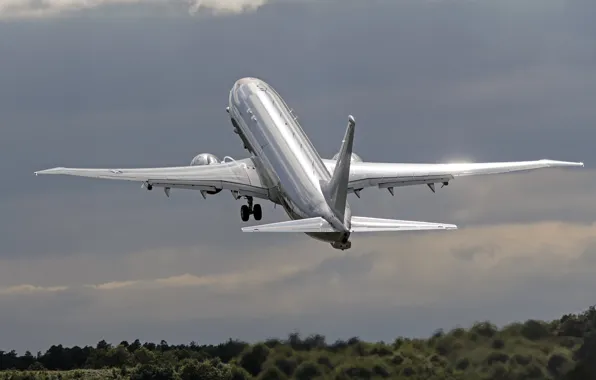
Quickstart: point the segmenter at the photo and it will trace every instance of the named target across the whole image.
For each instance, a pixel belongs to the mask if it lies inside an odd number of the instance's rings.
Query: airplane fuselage
[[[331,175],[320,156],[304,132],[292,111],[277,92],[269,85],[263,81],[255,78],[244,78],[237,81],[230,92],[228,110],[234,126],[247,148],[259,161],[267,180],[276,190],[278,203],[282,205],[290,218],[294,220],[315,217],[322,217],[342,233],[307,233],[311,237],[332,243],[349,245],[349,232],[345,230],[350,228],[351,210],[347,203],[343,220],[339,220],[336,214],[329,205],[323,191],[322,184],[331,180]]]

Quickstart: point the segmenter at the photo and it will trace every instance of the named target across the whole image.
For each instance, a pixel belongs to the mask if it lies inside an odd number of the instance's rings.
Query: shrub
[[[475,324],[472,328],[472,331],[480,336],[488,338],[492,338],[497,332],[498,331],[496,327],[496,326],[489,322],[480,322]]]
[[[550,372],[556,375],[560,374],[564,372],[563,367],[567,364],[568,360],[566,357],[561,354],[555,353],[550,356],[547,363],[547,367]]]
[[[408,367],[403,368],[402,373],[404,376],[409,377],[414,375],[415,373],[414,369],[410,366],[406,366]]]
[[[322,372],[318,365],[312,362],[306,361],[299,365],[294,374],[294,378],[300,380],[309,380],[321,375],[322,375]]]
[[[505,343],[503,339],[501,339],[497,338],[492,341],[491,347],[494,349],[503,349],[505,345]]]
[[[143,364],[136,369],[130,376],[130,380],[170,380],[175,378],[174,370],[170,367],[163,367],[151,364]]]
[[[517,364],[524,366],[530,364],[530,363],[532,360],[532,356],[530,355],[514,354],[512,358]]]
[[[269,367],[260,374],[258,378],[260,380],[282,380],[287,378],[285,374],[277,368],[275,367]]]
[[[383,365],[379,364],[375,364],[373,367],[373,373],[377,376],[384,378],[390,377],[390,373],[388,369]]]
[[[240,365],[245,369],[253,376],[257,376],[261,371],[263,363],[265,362],[267,358],[269,353],[269,349],[266,345],[262,344],[257,344],[243,354],[240,360]]]
[[[545,338],[550,336],[550,332],[544,323],[537,321],[533,320],[529,320],[522,325],[521,331],[521,335],[530,340],[537,340]]]
[[[467,358],[460,358],[456,363],[456,369],[460,370],[461,371],[465,371],[470,365],[470,360]]]
[[[393,354],[393,351],[389,348],[384,345],[380,345],[373,347],[373,348],[370,353],[373,355],[376,355],[381,357],[388,356]]]
[[[486,360],[488,364],[488,365],[492,365],[494,363],[505,363],[509,360],[509,356],[506,354],[502,352],[496,352],[496,351],[489,354]]]
[[[280,358],[276,360],[275,359],[275,364],[282,372],[288,376],[291,376],[294,372],[297,366],[297,364],[295,360],[291,358]]]
[[[395,365],[399,366],[400,365],[404,362],[404,357],[398,353],[392,357],[391,362]]]
[[[318,364],[328,368],[328,369],[332,369],[333,368],[333,364],[329,358],[328,356],[322,355],[323,356],[319,356],[316,361]]]

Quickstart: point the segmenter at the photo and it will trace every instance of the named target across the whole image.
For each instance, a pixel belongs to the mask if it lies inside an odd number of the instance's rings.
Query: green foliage
[[[33,355],[30,351],[20,356],[14,351],[0,351],[0,380],[73,380],[77,379],[184,380],[210,380],[329,379],[340,380],[359,379],[464,380],[517,380],[534,379],[573,380],[596,379],[596,309],[592,307],[584,313],[564,316],[558,320],[547,322],[532,320],[521,323],[512,323],[500,329],[489,322],[477,322],[468,329],[459,327],[449,331],[437,330],[427,339],[397,338],[391,344],[366,342],[356,337],[327,344],[323,335],[311,335],[303,338],[296,332],[283,339],[269,339],[262,343],[250,344],[233,340],[217,345],[199,345],[193,341],[187,345],[171,345],[164,341],[158,343],[120,342],[117,346],[102,340],[94,346],[65,348],[61,345],[53,345],[44,353]]]
[[[257,344],[246,351],[241,357],[240,362],[241,366],[249,373],[253,376],[257,376],[261,371],[263,363],[266,361],[270,350],[266,345],[262,344]]]
[[[294,374],[294,378],[298,380],[308,380],[313,379],[323,374],[323,372],[318,364],[309,361],[305,361],[299,365],[296,369]]]
[[[270,367],[261,372],[258,378],[260,380],[283,380],[287,379],[287,375],[285,374],[277,368],[275,367]]]
[[[170,367],[165,367],[159,366],[152,364],[143,364],[137,368],[131,373],[130,378],[132,380],[171,380],[175,379],[175,375],[173,369]]]
[[[539,321],[533,320],[529,320],[524,323],[520,331],[521,335],[530,340],[537,340],[544,339],[550,336],[550,332],[548,328],[545,323]]]

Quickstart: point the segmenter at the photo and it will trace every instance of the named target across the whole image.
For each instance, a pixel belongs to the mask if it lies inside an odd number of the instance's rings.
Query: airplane
[[[270,201],[282,207],[291,220],[241,228],[245,232],[288,232],[303,233],[314,239],[329,243],[333,248],[342,250],[351,249],[351,233],[392,231],[451,230],[458,228],[452,224],[424,222],[353,216],[347,197],[351,192],[359,198],[363,189],[373,187],[387,190],[394,197],[394,187],[425,185],[434,193],[436,183],[446,187],[455,177],[496,174],[556,167],[584,167],[583,163],[550,160],[546,159],[531,161],[480,163],[442,163],[432,164],[365,162],[353,150],[356,123],[354,117],[349,115],[347,128],[338,153],[331,159],[322,159],[303,130],[294,112],[271,85],[258,78],[247,77],[236,80],[229,94],[228,112],[234,132],[239,136],[250,157],[236,160],[228,156],[221,161],[213,154],[203,153],[194,157],[188,166],[146,168],[107,168],[103,169],[58,167],[35,172],[35,175],[54,174],[141,182],[144,189],[162,188],[169,198],[171,189],[185,189],[198,190],[204,199],[228,189],[236,200],[243,198],[248,202],[240,207],[241,220],[246,223],[252,215],[257,222],[262,219],[262,207],[254,202],[254,198]]]

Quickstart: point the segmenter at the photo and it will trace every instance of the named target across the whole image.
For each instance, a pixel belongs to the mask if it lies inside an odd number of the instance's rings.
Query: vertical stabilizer
[[[355,119],[350,114],[348,125],[337,159],[332,177],[327,187],[328,202],[336,214],[343,223],[347,198],[349,177],[355,127]]]

